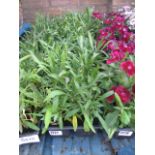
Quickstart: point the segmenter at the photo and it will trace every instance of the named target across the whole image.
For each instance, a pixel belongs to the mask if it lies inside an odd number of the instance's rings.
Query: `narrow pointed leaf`
[[[75,114],[72,119],[72,123],[74,131],[76,131],[78,126],[77,118]]]
[[[85,120],[90,128],[95,134],[96,132],[93,126],[92,122],[89,117],[85,112],[84,115]]]
[[[55,91],[51,91],[45,99],[44,102],[48,101],[57,96],[58,96],[66,94],[62,91],[58,90],[53,90]]]
[[[33,123],[29,121],[24,121],[24,124],[28,127],[34,130],[39,131],[41,129]]]
[[[52,106],[50,105],[49,104],[46,108],[45,118],[44,119],[44,123],[45,125],[43,130],[42,133],[45,133],[46,132],[48,128],[50,123],[51,123],[52,110]]]

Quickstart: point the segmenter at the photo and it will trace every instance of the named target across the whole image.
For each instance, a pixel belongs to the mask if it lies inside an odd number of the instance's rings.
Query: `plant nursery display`
[[[71,125],[76,133],[79,126],[82,126],[85,132],[92,132],[96,133],[95,124],[100,125],[103,130],[107,133],[109,139],[111,139],[116,131],[120,128],[130,128],[134,130],[134,119],[135,121],[134,111],[135,81],[134,83],[135,70],[134,57],[135,59],[134,48],[135,50],[134,32],[129,28],[127,20],[124,15],[119,12],[114,12],[104,15],[99,12],[95,12],[91,9],[87,9],[84,13],[71,13],[56,17],[46,17],[39,15],[32,29],[32,31],[27,33],[25,37],[20,40],[20,52],[19,56],[20,70],[20,81],[19,96],[20,100],[19,105],[19,127],[21,134],[24,129],[32,129],[37,131],[41,130],[43,134],[48,130],[49,126],[56,125],[62,130],[66,125]],[[43,127],[38,126],[42,121]]]

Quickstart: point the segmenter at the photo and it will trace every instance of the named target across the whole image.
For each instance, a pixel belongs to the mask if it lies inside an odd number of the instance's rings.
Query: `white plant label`
[[[31,136],[20,137],[19,140],[19,145],[23,144],[32,143],[40,142],[39,136],[37,135],[29,135]]]
[[[123,130],[125,131],[121,130],[123,131],[119,131],[118,136],[125,136],[129,137],[132,136],[133,132],[134,131],[127,131]]]
[[[61,131],[49,131],[49,134],[52,136],[59,136],[63,135],[63,132]]]

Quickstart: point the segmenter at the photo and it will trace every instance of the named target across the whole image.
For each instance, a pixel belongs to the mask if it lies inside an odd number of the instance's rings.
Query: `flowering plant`
[[[129,20],[134,17],[129,14],[124,14],[119,11],[117,12],[112,12],[106,15],[104,18],[100,19],[94,16],[97,20],[101,20],[103,24],[102,28],[98,30],[97,46],[100,50],[102,54],[101,64],[102,64],[101,70],[102,70],[104,75],[102,84],[105,89],[114,91],[114,94],[108,97],[107,98],[107,104],[109,104],[104,106],[105,110],[109,116],[111,113],[111,118],[117,117],[117,111],[120,110],[117,122],[113,127],[111,125],[111,130],[114,130],[116,126],[119,127],[129,127],[134,128],[134,99],[135,79],[134,81],[135,73],[135,66],[134,62],[135,56],[135,35],[133,31],[133,25],[129,25]]]

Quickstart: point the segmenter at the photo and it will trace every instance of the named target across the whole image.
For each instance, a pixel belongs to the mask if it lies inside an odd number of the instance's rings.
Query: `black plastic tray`
[[[92,132],[93,131],[88,132],[85,132],[83,128],[83,126],[79,126],[76,131],[74,131],[72,126],[70,125],[71,126],[67,125],[69,126],[64,126],[63,129],[61,129],[56,125],[51,125],[48,129],[49,134],[52,136],[68,136],[75,133],[76,134],[79,136],[96,135],[94,134],[101,133],[105,133],[104,129],[99,125],[94,125],[94,129],[96,130],[96,133]],[[119,138],[130,137],[135,135],[134,131],[132,129],[128,128],[122,128],[118,129],[114,135],[115,137]]]

